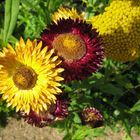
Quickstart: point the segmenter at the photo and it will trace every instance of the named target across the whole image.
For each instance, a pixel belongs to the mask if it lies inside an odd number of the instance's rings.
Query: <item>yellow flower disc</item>
[[[57,12],[55,12],[52,16],[52,21],[56,23],[57,23],[57,21],[63,18],[66,19],[70,18],[73,19],[78,19],[76,18],[80,19],[84,19],[84,14],[82,13],[83,14],[79,14],[75,8],[70,9],[68,8],[60,7]]]
[[[55,49],[57,50],[57,54],[65,59],[66,61],[71,62],[76,61],[78,59],[82,58],[86,53],[86,46],[84,40],[77,35],[75,35],[71,33],[63,33],[65,34],[61,34],[57,36],[54,40],[52,44]]]
[[[95,27],[103,39],[103,41],[105,49],[105,53],[106,57],[111,58],[115,60],[124,62],[136,60],[140,55],[140,4],[139,0],[113,0],[110,4],[110,6],[106,7],[105,12],[101,15],[96,16],[91,19],[92,24],[94,29]]]
[[[42,49],[42,43],[41,41],[38,45],[36,41],[33,41],[33,42],[29,40],[25,43],[22,38],[21,38],[19,43],[16,44],[15,49],[10,45],[9,44],[7,48],[3,48],[3,50],[0,54],[0,92],[2,95],[2,99],[6,101],[8,106],[16,107],[16,111],[23,111],[28,114],[31,110],[35,111],[35,112],[39,113],[40,111],[47,110],[49,105],[53,103],[55,103],[56,98],[55,95],[61,93],[61,91],[58,87],[62,84],[58,83],[64,79],[58,75],[63,71],[63,70],[64,69],[56,67],[62,62],[58,59],[58,57],[53,55],[54,51],[53,49],[49,51],[47,46]]]

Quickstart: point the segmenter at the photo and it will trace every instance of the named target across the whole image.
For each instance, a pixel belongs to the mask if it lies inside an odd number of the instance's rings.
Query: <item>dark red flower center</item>
[[[54,39],[52,44],[53,46],[56,50],[59,56],[63,57],[65,61],[73,62],[74,61],[81,59],[86,53],[86,45],[83,39],[78,35],[70,33],[66,33],[58,35],[55,39]]]

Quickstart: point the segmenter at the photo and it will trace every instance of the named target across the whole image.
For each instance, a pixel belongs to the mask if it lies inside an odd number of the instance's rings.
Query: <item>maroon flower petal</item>
[[[54,114],[55,117],[57,117],[57,119],[65,119],[68,115],[68,101],[66,100],[57,100],[56,104],[56,108]]]

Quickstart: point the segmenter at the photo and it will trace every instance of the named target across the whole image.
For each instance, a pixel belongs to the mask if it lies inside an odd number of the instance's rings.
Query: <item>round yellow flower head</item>
[[[7,48],[3,48],[3,50],[0,54],[0,92],[2,95],[2,99],[6,101],[8,106],[16,107],[16,111],[22,111],[28,114],[31,110],[35,111],[35,112],[39,113],[40,111],[47,110],[49,105],[52,103],[55,103],[56,99],[55,95],[60,93],[62,91],[57,87],[61,85],[58,83],[64,79],[58,75],[64,70],[61,68],[56,67],[62,62],[58,59],[58,57],[53,55],[54,50],[53,49],[49,51],[47,46],[42,49],[42,43],[41,41],[38,45],[36,41],[32,41],[28,40],[25,44],[24,42],[22,38],[21,38],[19,43],[16,44],[15,49],[10,45],[9,44]]]
[[[110,6],[106,7],[105,12],[101,15],[96,16],[91,19],[92,24],[94,29],[95,27],[103,39],[103,41],[105,49],[105,53],[106,57],[111,58],[115,60],[123,62],[132,61],[136,59],[140,56],[140,1],[138,0],[113,0],[110,4]]]
[[[82,13],[83,14],[79,14],[75,8],[70,9],[68,8],[61,7],[58,9],[59,10],[55,12],[52,16],[52,21],[56,23],[57,23],[57,21],[63,18],[66,19],[70,18],[73,19],[78,19],[76,18],[80,19],[84,19],[84,14]]]

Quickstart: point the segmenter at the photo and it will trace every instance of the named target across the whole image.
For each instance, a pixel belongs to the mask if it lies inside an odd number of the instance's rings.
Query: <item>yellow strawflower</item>
[[[91,19],[92,24],[93,28],[97,28],[97,30],[103,39],[103,41],[105,49],[105,53],[106,57],[111,58],[115,60],[124,62],[136,60],[140,55],[140,0],[113,0],[110,4],[110,6],[106,7],[105,12],[101,15],[96,16]]]
[[[22,38],[21,38],[19,43],[16,44],[15,49],[10,45],[9,44],[7,48],[3,48],[3,50],[0,54],[0,94],[2,94],[2,99],[6,101],[8,106],[16,107],[16,111],[22,111],[28,114],[31,110],[32,110],[38,113],[40,111],[47,110],[48,106],[52,103],[55,103],[56,97],[54,96],[62,91],[57,87],[61,85],[58,83],[64,79],[58,75],[64,70],[61,68],[57,68],[57,67],[61,62],[58,58],[58,57],[53,55],[54,50],[53,49],[49,51],[47,46],[42,49],[42,42],[38,43],[34,40],[33,42],[29,40],[25,43]]]
[[[83,14],[79,14],[75,8],[70,8],[72,9],[61,7],[58,9],[59,10],[55,12],[52,16],[52,21],[56,23],[57,23],[57,21],[63,18],[66,19],[70,18],[73,19],[78,19],[76,18],[80,19],[84,19],[84,14],[82,13]]]

